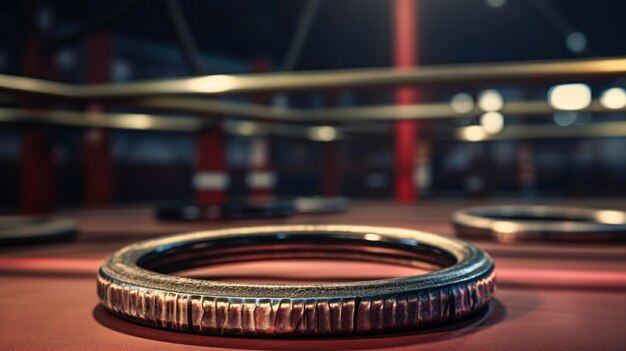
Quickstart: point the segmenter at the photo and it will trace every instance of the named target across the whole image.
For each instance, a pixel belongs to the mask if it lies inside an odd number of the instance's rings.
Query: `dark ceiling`
[[[583,56],[609,56],[626,55],[626,21],[622,18],[626,12],[626,0],[610,0],[592,2],[585,0],[509,0],[500,8],[488,7],[486,0],[420,0],[419,5],[419,50],[422,64],[462,62],[544,59]],[[201,50],[206,53],[247,60],[262,56],[269,57],[278,64],[282,61],[306,1],[287,0],[213,0],[199,1],[181,0],[180,4]],[[391,0],[323,0],[296,69],[318,69],[391,65]],[[176,38],[162,1],[143,0],[112,23],[109,28],[118,35],[154,42],[176,45]],[[48,2],[56,17],[57,31],[78,26],[119,2],[100,0],[79,1],[59,0]],[[6,30],[18,30],[18,1],[4,4],[5,13],[0,17],[5,34],[0,37],[3,46],[8,46],[13,38]],[[564,36],[569,27],[587,35],[589,49],[581,54],[572,53],[566,46]],[[557,18],[548,16],[536,8],[543,1],[549,3]]]

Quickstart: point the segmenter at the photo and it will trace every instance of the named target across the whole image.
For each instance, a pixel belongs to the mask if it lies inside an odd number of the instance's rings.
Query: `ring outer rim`
[[[148,240],[127,246],[112,255],[105,261],[98,274],[98,293],[102,304],[114,314],[140,323],[169,329],[210,334],[233,334],[257,336],[278,335],[342,335],[421,328],[444,323],[472,314],[484,306],[492,299],[496,289],[495,270],[492,260],[485,252],[464,241],[411,230],[358,226],[312,225],[308,226],[279,226],[232,229],[193,233]],[[404,238],[409,234],[431,245],[446,243],[469,258],[447,268],[423,275],[367,281],[343,283],[290,285],[282,284],[249,284],[207,281],[170,276],[138,268],[135,273],[159,276],[156,282],[171,281],[163,286],[150,279],[125,279],[123,272],[128,273],[128,268],[117,259],[121,253],[135,252],[131,257],[136,259],[146,252],[174,240],[193,240],[207,236],[216,238],[220,235],[256,235],[278,233],[314,233],[371,234]],[[223,324],[220,328],[203,325],[197,314],[205,315],[205,301],[209,301],[214,314],[221,308],[222,313],[244,315],[244,310],[254,307],[255,321],[258,314],[274,320],[280,326],[244,326],[244,317],[235,325]],[[327,323],[313,327],[287,323],[285,314],[303,313],[304,308],[311,307],[320,313],[319,319]],[[354,316],[339,329],[340,321],[331,317],[342,312]],[[146,308],[146,302],[155,297],[151,304],[161,306],[157,317]],[[421,315],[410,314],[407,309],[408,305],[422,306]],[[210,290],[187,290],[189,281]],[[187,316],[180,321],[173,310]],[[430,312],[422,311],[427,303]],[[137,254],[132,248],[142,248]],[[373,308],[381,315],[374,315]]]

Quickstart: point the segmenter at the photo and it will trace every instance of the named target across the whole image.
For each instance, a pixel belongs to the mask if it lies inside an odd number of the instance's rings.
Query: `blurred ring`
[[[458,235],[465,238],[482,239],[491,239],[505,243],[510,243],[520,241],[557,241],[580,242],[601,242],[626,241],[626,212],[622,211],[554,206],[519,205],[509,205],[507,206],[496,206],[476,207],[455,212],[452,216],[452,223]]]
[[[255,336],[290,335],[349,335],[421,328],[450,322],[476,312],[491,300],[495,291],[495,274],[493,262],[485,252],[467,242],[411,230],[372,227],[299,225],[228,229],[177,235],[139,242],[125,247],[111,255],[100,268],[98,276],[98,293],[101,304],[118,316],[139,323],[167,329],[207,334],[231,334]],[[399,264],[417,267],[446,267],[426,274],[398,278],[340,283],[300,284],[255,284],[203,280],[167,275],[172,272],[195,267],[233,262],[286,258],[354,259]]]
[[[284,199],[273,199],[271,200],[254,201],[244,200],[233,200],[227,201],[221,204],[212,204],[206,205],[195,203],[169,203],[158,206],[156,212],[156,217],[161,220],[189,221],[204,220],[229,219],[266,218],[276,218],[290,216],[296,211],[293,201]]]
[[[349,200],[345,197],[338,196],[334,197],[298,197],[294,199],[295,207],[298,213],[337,213],[346,211],[349,205]]]
[[[0,244],[5,245],[16,245],[73,240],[76,235],[78,230],[76,224],[71,220],[59,218],[36,217],[20,216],[7,216],[5,217],[0,217]]]
[[[277,198],[261,200],[250,200],[240,199],[227,201],[221,204],[213,204],[205,205],[197,203],[168,203],[159,205],[156,210],[156,217],[160,220],[189,221],[225,219],[262,218],[273,218],[284,217],[299,213],[337,213],[346,211],[350,201],[344,197],[297,197],[295,198]]]

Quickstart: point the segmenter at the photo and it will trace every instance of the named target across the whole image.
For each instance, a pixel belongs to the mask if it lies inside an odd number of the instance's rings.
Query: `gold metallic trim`
[[[496,134],[490,134],[483,131],[482,127],[477,125],[458,128],[456,131],[456,139],[462,141],[476,142],[494,140],[544,139],[563,138],[584,138],[607,137],[622,137],[626,136],[626,122],[622,121],[614,122],[602,122],[583,125],[576,125],[564,127],[552,124],[518,125],[504,127],[502,131]]]
[[[148,130],[156,130],[190,132],[196,131],[200,129],[202,125],[202,121],[197,118],[183,117],[171,117],[144,114],[128,113],[106,113],[84,112],[60,111],[29,111],[21,109],[7,108],[0,108],[0,122],[11,123],[27,123],[48,124],[81,127],[114,128],[123,129]]]
[[[374,68],[325,71],[249,74],[215,75],[188,78],[81,86],[6,75],[0,75],[0,90],[22,93],[40,94],[73,99],[113,99],[161,95],[218,95],[244,93],[349,88],[370,86],[425,85],[450,85],[475,82],[504,82],[563,79],[572,80],[618,77],[626,75],[626,58],[613,58],[526,62],[489,63],[453,65],[425,66],[413,69],[401,70],[390,68]]]
[[[469,116],[477,116],[485,112],[477,108],[465,113],[459,113],[453,110],[449,103],[425,103],[409,105],[382,105],[358,107],[325,108],[315,109],[299,109],[234,103],[188,97],[169,97],[165,98],[146,98],[127,101],[129,105],[176,111],[183,111],[199,113],[214,113],[253,118],[271,121],[298,122],[309,123],[313,122],[338,123],[352,121],[390,121],[400,119],[434,119],[465,118]],[[550,106],[546,101],[507,101],[499,112],[505,115],[522,115],[527,116],[552,114],[559,111]],[[602,106],[598,100],[594,100],[589,106],[576,112],[606,113],[626,111],[626,107],[619,109],[609,109]]]
[[[5,108],[0,108],[0,123],[26,123],[47,124],[77,127],[112,128],[119,129],[175,131],[186,132],[196,132],[211,124],[220,123],[218,118],[210,116],[193,117],[177,116],[164,116],[144,114],[124,113],[88,113],[65,111],[29,111],[21,109]],[[537,139],[593,137],[626,137],[626,122],[613,121],[563,127],[552,124],[506,126],[502,131],[496,134],[488,134],[478,125],[456,128],[455,135],[456,140],[473,142],[493,140]],[[270,135],[320,141],[331,141],[344,139],[349,132],[347,128],[328,125],[299,125],[280,123],[269,123],[248,121],[226,120],[223,124],[224,131],[228,134],[246,137]],[[324,118],[310,118],[319,122],[325,122]],[[374,130],[367,130],[368,134],[374,133]]]
[[[183,116],[166,116],[132,113],[112,113],[61,111],[43,111],[8,108],[0,108],[0,123],[4,123],[57,125],[73,127],[81,127],[163,131],[198,132],[203,128],[222,123],[223,130],[228,134],[246,137],[271,135],[291,138],[306,139],[323,142],[336,140],[344,138],[345,134],[340,128],[322,125],[304,125],[256,122],[241,120],[224,120],[214,115],[205,115],[197,117]]]

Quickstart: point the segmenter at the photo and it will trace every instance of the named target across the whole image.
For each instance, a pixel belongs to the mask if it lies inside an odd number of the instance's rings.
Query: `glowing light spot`
[[[575,84],[570,84],[558,85],[551,88],[548,93],[548,102],[554,109],[569,111],[574,111],[583,109],[589,106],[592,100],[591,91],[588,85],[577,83]]]
[[[148,129],[154,125],[154,121],[152,117],[148,115],[131,115],[133,116],[128,116],[123,120],[119,120],[124,127],[134,129]]]
[[[519,226],[515,223],[511,222],[500,221],[494,223],[492,231],[498,241],[505,243],[510,243],[515,241],[515,233],[519,230]]]
[[[500,222],[495,222],[493,225],[493,230],[498,232],[501,233],[514,233],[519,230],[519,226],[516,223],[503,221],[498,221]]]
[[[230,90],[235,86],[235,78],[227,75],[217,75],[205,77],[194,78],[187,81],[186,85],[188,89],[196,92],[207,93],[218,93]]]
[[[481,116],[480,120],[480,124],[486,133],[492,134],[496,134],[503,130],[504,124],[504,118],[502,114],[498,112],[487,112]]]
[[[587,38],[583,33],[579,32],[573,32],[566,36],[566,45],[570,51],[576,53],[580,53],[584,51],[587,47]]]
[[[248,186],[252,189],[267,189],[272,188],[276,185],[277,181],[277,177],[274,172],[262,171],[253,172],[248,174],[246,178],[246,182]]]
[[[490,89],[482,92],[478,99],[478,106],[484,111],[490,112],[494,112],[499,110],[503,107],[504,103],[503,96],[496,90]]]
[[[576,112],[557,112],[553,115],[553,119],[555,123],[556,124],[563,127],[572,125],[576,122],[578,115]]]
[[[237,134],[244,136],[249,136],[254,135],[257,131],[257,127],[255,123],[248,121],[242,121],[235,125],[234,129]]]
[[[489,6],[494,8],[498,8],[502,7],[506,4],[507,0],[486,0],[486,4]]]
[[[467,126],[469,127],[464,127],[459,130],[459,136],[461,140],[472,141],[472,142],[484,140],[487,136],[485,132],[481,126]]]
[[[364,239],[370,241],[381,241],[382,239],[381,235],[373,234],[369,233],[371,234],[365,234]]]
[[[114,81],[127,81],[131,79],[134,73],[134,68],[132,64],[126,60],[118,58],[113,62],[111,70],[111,74]]]
[[[317,141],[331,141],[336,139],[338,134],[336,128],[329,126],[323,126],[319,127],[311,127],[308,134],[310,139]]]
[[[596,215],[597,220],[602,223],[608,224],[621,225],[626,224],[626,215],[622,212],[617,211],[603,210],[604,211],[599,211]]]
[[[626,107],[626,91],[622,88],[612,88],[607,90],[601,95],[600,100],[601,105],[609,109],[621,109]]]
[[[55,56],[55,60],[57,64],[61,69],[66,70],[72,68],[76,63],[77,59],[75,51],[70,49],[66,48],[58,51]]]
[[[464,93],[460,93],[453,96],[450,102],[451,108],[456,112],[461,114],[465,114],[471,112],[474,107],[474,101],[471,95]]]

